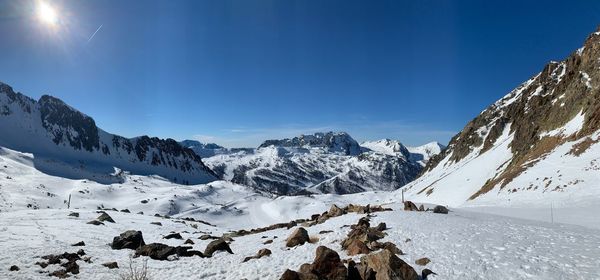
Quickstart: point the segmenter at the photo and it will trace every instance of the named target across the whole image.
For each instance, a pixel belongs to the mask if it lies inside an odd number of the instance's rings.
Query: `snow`
[[[591,80],[590,76],[585,72],[581,71],[580,70],[580,74],[582,75],[582,80],[588,88],[592,89]]]
[[[174,246],[183,244],[183,240],[166,240],[161,237],[173,231],[195,241],[193,248],[202,251],[209,242],[197,239],[205,233],[219,236],[232,230],[254,228],[301,218],[326,211],[333,204],[344,206],[348,204],[383,204],[395,211],[375,213],[371,224],[383,222],[390,228],[382,241],[392,241],[407,255],[399,256],[419,271],[424,268],[413,264],[416,259],[427,256],[433,262],[426,267],[439,274],[436,279],[597,279],[600,274],[600,229],[561,224],[564,205],[555,204],[555,224],[497,216],[481,212],[502,213],[501,209],[494,212],[482,204],[467,208],[456,208],[448,215],[402,211],[400,192],[368,192],[349,195],[328,195],[273,197],[256,193],[247,187],[224,181],[188,186],[177,185],[157,176],[138,176],[122,171],[123,183],[101,184],[86,180],[75,180],[47,175],[36,169],[34,155],[1,148],[0,153],[0,239],[4,252],[0,257],[0,267],[19,266],[21,271],[0,270],[0,279],[48,279],[46,271],[55,271],[57,265],[43,269],[34,264],[43,255],[77,251],[70,244],[83,240],[86,244],[84,251],[93,258],[90,264],[80,261],[79,279],[112,279],[127,266],[130,250],[111,250],[109,244],[114,236],[131,229],[142,230],[146,243],[159,242]],[[343,259],[349,257],[340,249],[340,243],[350,229],[342,226],[356,223],[362,215],[348,214],[307,229],[310,235],[318,238],[318,242],[287,250],[283,241],[296,228],[281,229],[236,238],[230,245],[235,254],[218,253],[212,258],[192,257],[169,261],[147,260],[152,279],[187,279],[191,277],[205,279],[278,279],[285,269],[298,269],[301,264],[312,261],[317,246],[324,245],[337,251]],[[501,162],[509,150],[505,145],[511,137],[507,128],[496,144],[495,150],[469,159],[474,166],[487,162]],[[128,208],[132,213],[107,211],[117,222],[98,226],[85,224],[99,215],[95,210],[98,206],[121,209]],[[189,222],[183,224],[171,219],[153,217],[154,213],[179,217],[191,217],[209,222],[215,226]],[[255,254],[261,248],[271,249],[271,256],[241,264],[243,258]],[[116,260],[121,269],[109,270],[100,264]],[[599,145],[581,156],[588,159],[600,153]],[[65,201],[71,193],[71,209],[67,209]],[[279,237],[270,245],[261,244],[275,236]],[[78,218],[66,216],[72,211],[80,213]],[[134,259],[135,265],[141,265],[145,257]],[[448,187],[446,193],[456,192],[456,188]],[[154,226],[150,222],[161,222],[163,226]],[[334,230],[327,234],[318,234],[323,230]],[[32,204],[39,209],[28,208],[26,204]],[[144,215],[133,214],[143,210]],[[458,176],[445,174],[458,180]],[[526,208],[519,213],[529,213]],[[473,181],[478,178],[466,176]]]
[[[575,134],[581,130],[583,126],[585,119],[585,114],[581,110],[577,115],[563,126],[553,130],[541,133],[540,138],[546,137],[559,136],[563,136],[567,137],[571,135]]]
[[[430,279],[595,279],[600,276],[600,231],[580,227],[529,221],[458,210],[454,210],[449,215],[402,211],[399,203],[389,204],[395,211],[377,213],[370,224],[386,223],[389,228],[383,241],[392,241],[406,254],[400,257],[419,271],[424,268],[413,263],[417,258],[428,257],[432,262],[426,267],[438,273]],[[114,212],[107,212],[117,221],[103,226],[88,225],[84,223],[100,215],[94,211],[80,209],[80,218],[67,217],[68,209],[51,210],[23,210],[1,213],[0,238],[3,242],[4,254],[0,255],[0,263],[4,268],[15,264],[22,269],[17,272],[9,272],[7,268],[0,270],[0,279],[48,279],[47,273],[40,273],[43,269],[34,264],[41,255],[76,251],[80,247],[71,247],[72,242],[85,241],[85,253],[92,258],[92,263],[78,262],[80,269],[79,279],[112,279],[125,270],[131,250],[111,250],[109,244],[114,236],[131,229],[142,230],[146,243],[159,242],[174,246],[181,245],[183,240],[166,240],[161,237],[172,231],[180,232],[184,239],[190,238],[195,242],[193,249],[203,250],[209,241],[198,240],[196,231],[211,232],[214,236],[223,233],[222,229],[198,224],[198,229],[172,220],[142,215]],[[234,254],[218,253],[211,258],[190,257],[167,261],[148,260],[149,271],[153,279],[276,279],[288,268],[296,270],[301,264],[312,261],[316,247],[323,245],[337,251],[342,259],[349,258],[339,245],[351,228],[342,226],[356,223],[362,215],[350,214],[330,219],[322,224],[307,228],[309,235],[319,238],[317,242],[290,249],[285,248],[285,238],[296,228],[275,230],[236,238],[230,245]],[[242,263],[244,257],[254,255],[261,247],[272,250],[272,255]],[[116,260],[121,268],[114,270],[106,269],[100,264]],[[147,257],[133,259],[135,265],[140,265]],[[271,209],[281,211],[279,215],[286,216],[287,208]],[[261,244],[277,235],[272,244]],[[318,234],[323,230],[333,230],[332,233]],[[50,266],[44,270],[53,271],[57,266]],[[163,226],[151,225],[156,221],[161,222]]]

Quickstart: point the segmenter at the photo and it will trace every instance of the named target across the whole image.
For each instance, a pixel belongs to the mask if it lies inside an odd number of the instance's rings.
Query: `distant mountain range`
[[[600,30],[589,35],[582,47],[560,62],[550,62],[538,73],[486,109],[478,116],[468,123],[461,132],[452,138],[447,149],[430,160],[423,175],[406,187],[413,200],[428,201],[452,205],[520,205],[543,204],[580,203],[597,203],[600,192],[598,185],[600,168]]]
[[[214,173],[204,165],[200,157],[190,149],[183,147],[173,139],[166,140],[144,136],[129,139],[106,132],[97,127],[93,119],[71,107],[55,97],[44,95],[37,101],[13,90],[10,86],[0,82],[0,146],[20,151],[34,154],[36,168],[46,173],[57,176],[76,179],[89,179],[104,183],[112,183],[121,181],[120,170],[143,175],[158,175],[178,183],[187,184],[206,183],[217,179]]]
[[[414,148],[412,153],[398,141],[384,140],[360,144],[345,132],[328,132],[303,135],[289,139],[267,140],[256,149],[232,150],[227,152],[219,147],[213,157],[205,158],[205,162],[223,179],[252,187],[258,190],[283,195],[289,195],[313,193],[335,193],[340,194],[353,193],[371,190],[395,190],[413,180],[421,171],[425,162],[434,154],[444,147],[437,143],[431,143],[421,147]]]

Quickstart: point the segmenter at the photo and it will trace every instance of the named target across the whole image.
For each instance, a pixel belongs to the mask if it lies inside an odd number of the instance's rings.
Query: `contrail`
[[[103,25],[101,24],[97,29],[90,37],[87,42],[88,43],[93,39],[95,35],[99,32]]]

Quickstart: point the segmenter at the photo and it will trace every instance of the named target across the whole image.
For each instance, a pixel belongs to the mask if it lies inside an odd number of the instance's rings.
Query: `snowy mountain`
[[[537,74],[487,108],[478,116],[467,124],[464,129],[451,140],[447,149],[428,163],[425,174],[406,187],[412,199],[454,205],[542,205],[549,208],[549,203],[567,205],[575,203],[579,205],[600,204],[600,189],[597,184],[600,165],[600,32],[595,32],[588,37],[582,47],[560,62],[550,62]]]
[[[368,141],[361,143],[361,146],[370,150],[380,153],[390,155],[400,155],[408,158],[410,161],[417,162],[424,167],[430,158],[440,153],[446,147],[436,142],[431,142],[421,146],[413,147],[406,147],[397,140],[383,139],[382,140],[372,141]]]
[[[218,155],[205,159],[206,164],[210,167],[223,179],[252,187],[258,190],[287,195],[310,193],[335,193],[340,194],[361,192],[369,190],[395,190],[414,179],[422,168],[420,164],[409,159],[411,155],[405,147],[398,143],[403,148],[394,153],[388,153],[384,151],[371,150],[366,147],[361,147],[349,134],[342,132],[330,132],[311,135],[302,135],[291,139],[275,140],[267,140],[255,150],[242,150],[228,154]]]
[[[188,148],[184,148],[171,138],[165,140],[143,136],[130,139],[108,133],[97,127],[93,119],[51,96],[43,95],[38,102],[14,90],[9,86],[0,82],[0,146],[35,155],[34,166],[40,170],[49,174],[68,178],[93,180],[97,182],[109,183],[122,181],[121,170],[142,175],[159,175],[173,181],[186,184],[205,183],[216,179],[214,173],[204,165],[200,157]]]
[[[312,135],[301,135],[292,139],[272,140],[267,140],[258,147],[261,148],[272,146],[284,147],[307,148],[320,148],[326,151],[334,153],[340,153],[346,155],[357,155],[361,153],[361,150],[360,146],[351,136],[344,132],[328,132],[326,133],[316,133]]]
[[[185,140],[180,142],[181,146],[188,148],[194,151],[198,155],[203,158],[210,157],[219,154],[228,153],[229,150],[221,146],[214,143],[202,143],[198,141],[194,140]]]

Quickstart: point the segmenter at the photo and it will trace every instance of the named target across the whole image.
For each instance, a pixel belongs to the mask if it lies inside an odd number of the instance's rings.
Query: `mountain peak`
[[[331,152],[342,153],[348,155],[358,155],[361,151],[360,146],[357,141],[352,138],[347,132],[335,132],[331,131],[329,132],[319,132],[309,135],[302,135],[292,138],[287,138],[279,140],[268,140],[262,143],[258,148],[262,148],[270,146],[289,147],[293,147],[300,148],[304,147],[321,148],[325,148]]]

